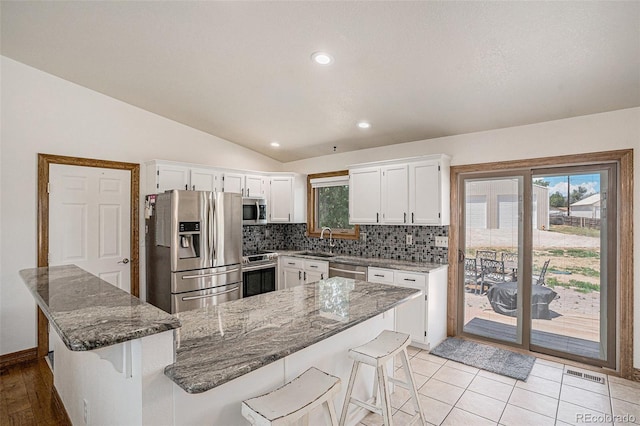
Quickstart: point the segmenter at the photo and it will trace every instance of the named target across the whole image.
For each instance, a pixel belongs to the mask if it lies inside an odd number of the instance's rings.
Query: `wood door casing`
[[[49,196],[48,192],[49,172],[49,165],[54,164],[129,170],[131,174],[131,184],[130,191],[131,195],[130,214],[131,231],[130,240],[130,258],[131,268],[130,272],[131,286],[131,294],[137,297],[139,296],[139,204],[138,199],[139,195],[140,175],[139,164],[131,163],[63,156],[38,153],[38,200],[37,227],[38,233],[37,246],[37,267],[43,267],[48,266],[49,250]],[[47,329],[48,321],[42,310],[38,307],[37,330],[37,357],[44,357],[48,351],[48,334]]]
[[[459,176],[464,173],[505,170],[527,169],[551,166],[581,165],[608,162],[619,162],[619,184],[618,188],[619,210],[618,222],[619,232],[618,280],[619,290],[619,363],[618,372],[621,377],[638,380],[640,372],[633,367],[633,287],[634,283],[633,266],[633,149],[620,150],[509,161],[455,166],[451,168],[450,175],[451,190],[450,194],[451,222],[449,233],[449,250],[448,257],[449,269],[448,284],[447,333],[450,337],[456,335],[458,312],[457,300],[459,296],[458,285],[458,277],[460,266],[458,258],[460,227],[460,212],[457,188]]]

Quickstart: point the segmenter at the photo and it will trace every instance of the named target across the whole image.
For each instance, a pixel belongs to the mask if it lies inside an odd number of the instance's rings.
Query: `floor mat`
[[[519,380],[526,380],[535,362],[535,357],[529,355],[521,354],[507,350],[458,338],[449,337],[430,352],[430,354],[458,362]]]

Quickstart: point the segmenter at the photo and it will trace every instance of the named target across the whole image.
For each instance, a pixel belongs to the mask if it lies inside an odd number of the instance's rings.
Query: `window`
[[[319,237],[323,227],[331,228],[334,238],[351,239],[357,239],[359,235],[358,225],[349,225],[349,189],[348,170],[308,175],[307,187],[308,195],[307,234],[313,237]]]

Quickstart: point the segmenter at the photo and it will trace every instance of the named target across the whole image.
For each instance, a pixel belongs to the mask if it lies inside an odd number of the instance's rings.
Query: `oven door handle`
[[[192,296],[182,297],[181,299],[184,301],[194,300],[223,295],[228,293],[233,292],[239,289],[239,286],[234,287],[234,288],[221,292],[214,293],[210,293],[205,295],[196,296]]]
[[[195,275],[186,275],[181,277],[181,279],[190,279],[203,278],[217,276],[231,273],[239,271],[239,267],[234,269],[230,269],[230,270],[212,273]]]
[[[265,264],[257,265],[255,266],[243,267],[243,272],[248,272],[256,270],[274,268],[277,266],[277,263],[269,263]]]

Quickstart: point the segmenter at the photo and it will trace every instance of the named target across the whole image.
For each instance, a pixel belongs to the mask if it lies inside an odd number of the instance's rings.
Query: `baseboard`
[[[52,393],[53,401],[55,405],[57,410],[62,414],[63,414],[67,425],[72,425],[72,423],[68,414],[66,410],[59,394],[58,393],[56,388],[52,384]]]
[[[21,363],[31,361],[37,359],[37,348],[33,347],[28,349],[7,354],[0,356],[0,368],[4,368]]]
[[[635,369],[634,367],[632,375],[630,379],[634,381],[640,382],[640,369]]]

